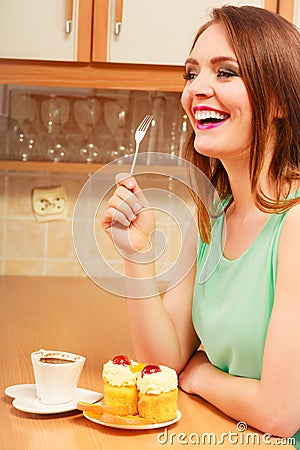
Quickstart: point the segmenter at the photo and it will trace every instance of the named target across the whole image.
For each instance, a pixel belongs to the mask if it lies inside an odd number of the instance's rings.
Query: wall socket
[[[67,197],[65,189],[62,185],[57,187],[43,188],[37,188],[33,189],[32,194],[32,207],[34,216],[37,222],[44,222],[56,220],[60,220],[65,218],[67,214]]]

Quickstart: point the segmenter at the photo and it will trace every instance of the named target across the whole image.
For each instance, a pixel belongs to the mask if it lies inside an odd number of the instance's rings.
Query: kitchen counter
[[[181,420],[167,429],[139,431],[113,429],[88,421],[78,410],[56,414],[39,415],[20,411],[11,406],[12,400],[3,393],[8,385],[35,383],[30,358],[30,353],[41,348],[63,350],[83,354],[87,359],[79,383],[79,387],[102,392],[103,387],[101,373],[103,363],[116,354],[125,353],[130,357],[134,355],[128,331],[125,300],[102,290],[87,278],[41,277],[25,277],[3,276],[0,280],[1,303],[0,320],[0,341],[1,345],[0,372],[1,394],[0,419],[0,450],[66,450],[130,450],[195,447],[202,448],[203,444],[195,445],[197,439],[206,439],[205,447],[219,447],[223,450],[238,448],[267,448],[260,433],[253,437],[254,430],[238,431],[236,422],[230,419],[202,399],[179,392],[178,408],[182,414]]]

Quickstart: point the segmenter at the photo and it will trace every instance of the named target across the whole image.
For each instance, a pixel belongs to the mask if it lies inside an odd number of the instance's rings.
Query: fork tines
[[[140,131],[146,131],[148,127],[152,121],[153,119],[153,115],[146,115],[143,120],[139,126],[137,130]]]
[[[130,174],[133,174],[136,161],[138,153],[140,143],[144,137],[150,124],[151,124],[153,117],[153,115],[146,115],[136,130],[135,135],[135,139],[136,147],[134,156],[131,167]]]

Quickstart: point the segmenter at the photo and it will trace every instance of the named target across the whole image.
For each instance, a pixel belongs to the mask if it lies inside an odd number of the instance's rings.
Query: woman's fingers
[[[135,201],[130,201],[130,196],[126,197],[125,198],[118,195],[113,195],[109,201],[107,206],[123,214],[124,217],[130,222],[136,218],[136,214],[138,211],[136,207],[135,206]],[[119,218],[119,215],[115,216]],[[119,221],[117,220],[112,220],[115,221]]]
[[[106,225],[115,223],[119,223],[125,226],[129,226],[131,222],[135,220],[138,213],[143,209],[145,199],[143,195],[141,198],[141,191],[136,183],[135,179],[132,177],[128,178],[128,174],[120,174],[118,186],[112,196],[109,200],[107,205],[107,209],[102,221],[103,225]],[[132,187],[136,192],[134,193],[128,188]]]
[[[124,201],[129,205],[131,209],[133,214],[137,214],[144,208],[148,206],[148,203],[142,191],[138,185],[134,177],[126,173],[120,173],[116,177],[117,188],[113,196],[113,197],[117,196]],[[117,207],[120,205],[114,205]]]
[[[121,186],[121,185],[125,187],[133,192],[134,192],[139,189],[138,184],[137,186],[136,180],[133,176],[127,173],[120,173],[116,175],[115,180],[117,185]]]
[[[109,223],[110,227],[113,224],[118,223],[126,227],[128,227],[129,226],[131,222],[124,213],[119,210],[116,209],[111,207],[107,209],[106,214],[103,220],[104,223]]]
[[[149,206],[148,202],[137,182],[135,178],[131,175],[127,173],[121,173],[116,176],[116,182],[118,186],[122,186],[136,195],[136,197],[139,203],[144,206],[144,207]]]
[[[101,224],[103,228],[108,235],[118,247],[123,249],[127,253],[133,253],[149,246],[149,237],[151,233],[155,228],[155,217],[151,208],[148,208],[148,203],[134,177],[127,174],[120,174],[116,177],[117,183],[117,188],[111,197],[108,201],[106,210],[102,218]]]

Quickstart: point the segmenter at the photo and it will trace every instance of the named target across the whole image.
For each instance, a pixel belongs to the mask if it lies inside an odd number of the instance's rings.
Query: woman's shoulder
[[[300,197],[298,198],[299,202],[294,205],[290,208],[289,209],[286,214],[286,221],[295,221],[300,220]],[[300,196],[300,191],[299,194]]]
[[[289,200],[296,200],[296,203],[294,204],[286,211],[284,219],[284,228],[288,228],[298,224],[299,225],[300,221],[300,187],[298,186],[296,187],[295,187],[287,198]],[[300,231],[300,227],[299,227],[299,231]]]
[[[286,214],[282,229],[280,244],[282,250],[290,248],[296,250],[296,248],[300,248],[300,202],[289,209]]]

